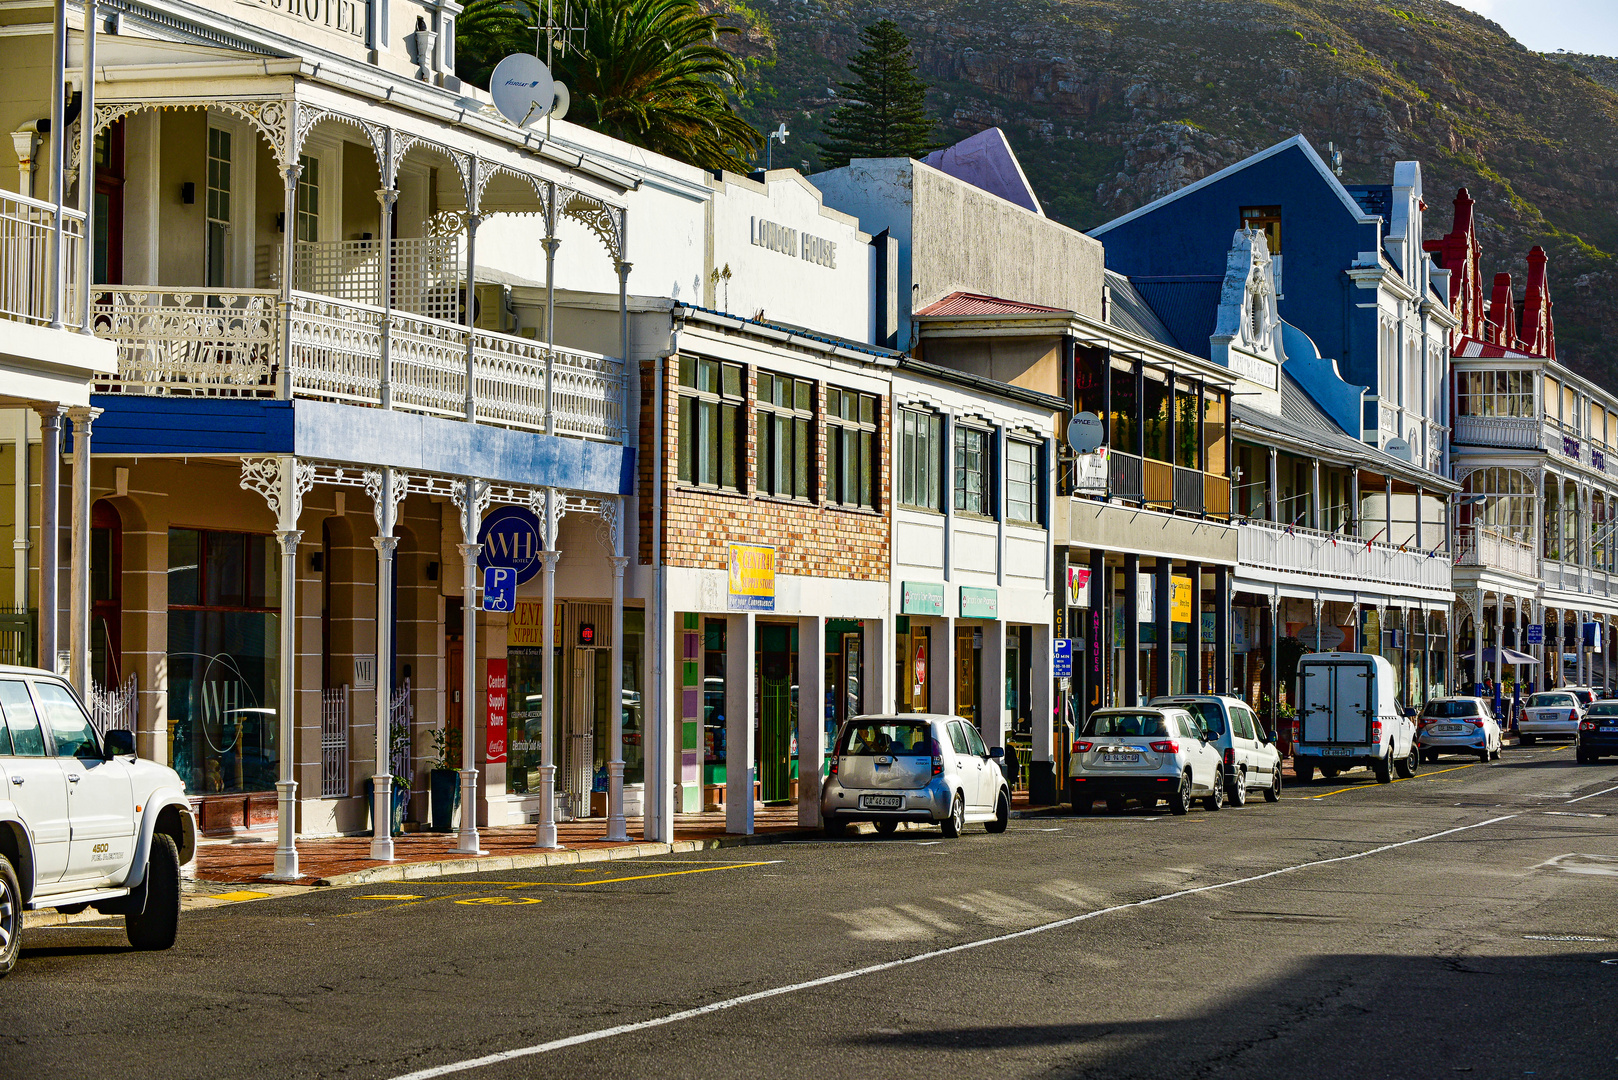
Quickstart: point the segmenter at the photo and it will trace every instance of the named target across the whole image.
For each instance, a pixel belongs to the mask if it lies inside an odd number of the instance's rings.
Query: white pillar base
[[[609,807],[608,828],[604,840],[616,842],[628,842],[623,796],[623,777],[625,765],[622,760],[608,761],[608,801]]]
[[[394,857],[394,847],[391,835],[392,774],[373,776],[372,804],[373,834],[370,851],[371,860],[392,861]]]
[[[295,815],[297,782],[293,781],[282,781],[277,783],[278,797],[278,833],[273,872],[268,876],[271,880],[292,881],[301,878],[298,853],[295,844]]]
[[[480,846],[480,839],[477,827],[477,769],[461,769],[460,773],[461,779],[461,802],[460,807],[461,817],[457,845],[452,849],[455,854],[481,855],[485,853]]]
[[[536,828],[535,847],[546,849],[559,849],[555,816],[555,766],[540,766],[540,787],[541,803],[540,818]]]

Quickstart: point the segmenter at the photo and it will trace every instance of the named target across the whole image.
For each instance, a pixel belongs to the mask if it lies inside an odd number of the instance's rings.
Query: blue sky
[[[1576,52],[1618,56],[1618,0],[1449,0],[1457,5],[1479,13],[1493,20],[1528,48],[1543,52],[1553,52],[1560,49]]]

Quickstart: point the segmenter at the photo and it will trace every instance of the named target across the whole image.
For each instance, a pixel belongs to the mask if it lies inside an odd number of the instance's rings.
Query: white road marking
[[[1618,787],[1613,787],[1572,799],[1568,800],[1568,804],[1579,802],[1589,798],[1611,793],[1611,792],[1618,791]]]
[[[1540,864],[1536,868],[1549,868],[1572,874],[1596,876],[1618,876],[1618,857],[1578,853],[1568,853],[1553,858]]]
[[[1506,821],[1521,815],[1513,813],[1348,855],[1309,861],[1238,879],[1161,894],[1138,901],[1122,903],[1042,924],[951,946],[731,998],[645,1020],[610,1027],[399,1075],[392,1080],[427,1080],[665,1026],[777,997],[838,983],[1063,928],[1119,912],[1265,880],[1296,871],[1351,861]]]

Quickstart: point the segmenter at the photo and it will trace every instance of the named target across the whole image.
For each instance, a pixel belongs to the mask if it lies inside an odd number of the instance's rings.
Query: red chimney
[[[1501,272],[1495,275],[1488,316],[1492,331],[1489,341],[1510,348],[1518,347],[1512,285],[1512,278],[1509,273]]]
[[[1529,268],[1522,320],[1522,340],[1524,348],[1533,355],[1555,359],[1555,349],[1551,299],[1549,295],[1547,267],[1548,258],[1542,247],[1536,245],[1528,255]]]

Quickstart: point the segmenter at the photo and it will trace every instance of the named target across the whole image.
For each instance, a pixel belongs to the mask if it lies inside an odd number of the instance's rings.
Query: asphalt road
[[[1363,770],[1287,790],[1282,801],[1174,817],[1165,811],[1014,821],[1008,834],[943,841],[936,830],[715,851],[690,856],[318,891],[187,913],[175,949],[155,955],[128,951],[119,922],[31,931],[17,971],[0,982],[0,1077],[401,1077],[415,1072],[487,1080],[535,1077],[1102,1077],[1603,1078],[1618,1073],[1618,763],[1578,767],[1568,747],[1538,745],[1484,766],[1446,758],[1412,780],[1379,787]]]

